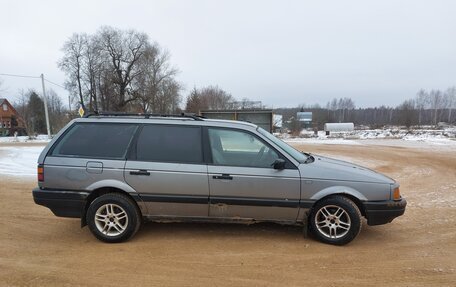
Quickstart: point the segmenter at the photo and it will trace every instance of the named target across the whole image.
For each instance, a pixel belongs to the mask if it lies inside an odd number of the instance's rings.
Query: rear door
[[[208,202],[209,192],[207,172],[207,166],[203,161],[202,132],[201,127],[195,126],[160,124],[145,124],[138,135],[125,166],[125,181],[136,190],[146,205],[150,216],[177,217],[208,217]]]
[[[299,210],[300,190],[300,176],[299,171],[292,163],[287,162],[285,169],[279,170],[275,169],[271,166],[277,158],[287,159],[263,140],[254,134],[243,130],[216,128],[207,128],[207,134],[210,145],[210,152],[212,156],[212,164],[208,165],[210,193],[210,216],[217,218],[236,218],[266,220],[295,221]]]

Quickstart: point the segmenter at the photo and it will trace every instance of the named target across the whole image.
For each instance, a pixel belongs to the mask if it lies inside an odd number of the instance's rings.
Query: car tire
[[[343,196],[336,195],[324,199],[316,203],[311,212],[309,222],[310,230],[315,237],[322,242],[337,245],[344,245],[352,241],[360,232],[362,224],[361,218],[362,216],[356,204],[351,200]]]
[[[142,221],[141,214],[135,202],[127,196],[119,193],[108,193],[98,197],[92,201],[87,210],[86,217],[88,226],[93,235],[98,239],[105,242],[112,243],[122,242],[127,240],[134,236],[139,229]]]

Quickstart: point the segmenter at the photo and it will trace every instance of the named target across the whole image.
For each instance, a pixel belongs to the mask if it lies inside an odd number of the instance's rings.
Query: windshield
[[[274,136],[270,133],[260,127],[258,127],[258,131],[263,135],[273,142],[282,149],[295,159],[300,162],[304,162],[307,158],[307,156],[276,137]]]

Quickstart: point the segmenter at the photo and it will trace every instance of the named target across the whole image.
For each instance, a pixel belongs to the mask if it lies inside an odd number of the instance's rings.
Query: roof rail
[[[84,116],[84,118],[95,117],[99,116],[100,117],[117,117],[115,116],[123,117],[121,116],[128,117],[143,117],[147,119],[152,118],[166,118],[170,117],[183,118],[187,118],[192,119],[198,121],[202,121],[204,117],[203,116],[199,116],[191,113],[169,114],[165,114],[145,113],[134,113],[114,112],[96,112],[92,113],[88,113],[88,114]]]

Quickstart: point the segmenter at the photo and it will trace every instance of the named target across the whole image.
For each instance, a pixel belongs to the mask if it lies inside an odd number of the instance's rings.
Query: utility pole
[[[48,138],[51,138],[51,134],[49,121],[49,117],[47,103],[47,99],[45,89],[44,76],[45,75],[41,74],[42,85],[43,93],[43,98],[45,111],[46,123],[47,128]]]

